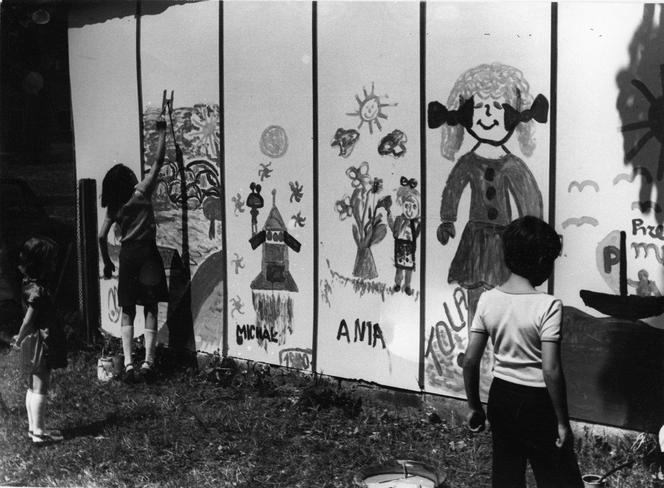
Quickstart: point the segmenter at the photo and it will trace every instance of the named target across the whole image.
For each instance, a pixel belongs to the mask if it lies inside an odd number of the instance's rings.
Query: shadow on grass
[[[155,411],[141,411],[138,408],[126,413],[110,412],[104,419],[81,425],[62,429],[62,433],[66,440],[81,437],[96,437],[102,435],[104,431],[110,427],[114,427],[131,426],[143,421],[156,419],[160,417]]]

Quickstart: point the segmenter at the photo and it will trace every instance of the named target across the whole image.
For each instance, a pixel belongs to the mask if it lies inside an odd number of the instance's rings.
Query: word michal
[[[239,325],[236,325],[236,343],[241,346],[245,340],[251,340],[255,339],[259,341],[267,340],[274,343],[278,342],[278,333],[274,327],[270,327],[269,329],[253,324],[247,324]]]

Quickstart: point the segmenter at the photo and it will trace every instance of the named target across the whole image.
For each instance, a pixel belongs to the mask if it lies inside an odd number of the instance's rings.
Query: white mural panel
[[[427,5],[427,52],[426,79],[428,108],[427,165],[426,319],[425,356],[425,387],[428,391],[465,397],[461,367],[473,311],[482,292],[500,283],[506,276],[499,237],[501,229],[514,218],[528,214],[548,219],[549,151],[548,102],[550,98],[551,8],[548,3],[468,3],[432,2]],[[482,377],[482,389],[485,396],[491,380],[488,352]]]
[[[134,17],[115,18],[101,22],[94,21],[99,12],[92,5],[88,8],[79,8],[73,11],[72,25],[83,25],[69,29],[69,60],[77,178],[89,178],[97,180],[98,222],[101,227],[106,210],[101,208],[101,183],[107,170],[117,163],[123,163],[140,175],[140,139],[136,63],[136,22]],[[121,311],[117,303],[117,271],[112,279],[103,279],[100,274],[101,322],[102,328],[113,335],[120,337]],[[113,232],[109,236],[111,258],[118,267],[119,242]],[[136,319],[135,336],[143,333],[143,311],[139,310]],[[104,264],[100,262],[100,273]]]
[[[420,251],[421,214],[419,65],[419,4],[412,2],[383,3],[321,2],[318,9],[319,143],[319,284],[318,371],[348,378],[359,378],[401,388],[417,389],[420,324]]]
[[[228,247],[228,295],[229,355],[309,370],[312,361],[314,283],[312,277],[314,263],[313,220],[314,191],[313,170],[312,12],[310,2],[228,2],[224,6],[224,85],[226,169],[225,174]]]
[[[221,234],[223,222],[221,211],[219,73],[219,2],[207,1],[193,4],[174,5],[157,15],[141,16],[141,89],[143,96],[144,157],[146,172],[155,160],[157,134],[155,122],[161,110],[163,90],[167,90],[167,99],[173,97],[172,110],[168,123],[166,159],[153,200],[157,222],[157,242],[163,258],[169,281],[169,304],[163,304],[171,342],[210,352],[221,348],[223,320],[223,281],[224,267]],[[181,164],[176,159],[176,142],[183,154]]]
[[[620,294],[620,231],[626,232],[625,246],[626,272],[623,279],[625,294],[647,297],[658,296],[664,288],[661,182],[664,171],[660,121],[656,111],[662,94],[661,50],[657,41],[659,6],[638,4],[588,5],[560,5],[559,90],[559,152],[556,218],[564,236],[564,252],[559,264],[556,290],[567,304],[598,318],[611,313],[591,299],[586,305],[580,295],[580,291],[605,294],[608,301],[617,302]],[[624,313],[631,313],[654,326],[663,327],[664,321],[659,316],[649,316],[647,307],[642,300],[633,307],[626,303]],[[626,310],[640,307],[642,313]]]

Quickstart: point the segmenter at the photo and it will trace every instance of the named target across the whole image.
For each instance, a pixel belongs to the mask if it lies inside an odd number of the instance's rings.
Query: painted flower
[[[344,220],[352,215],[352,206],[350,201],[350,197],[346,195],[342,200],[338,200],[335,204],[335,210],[339,215],[340,220]]]
[[[364,161],[357,167],[351,166],[346,170],[346,174],[351,180],[351,184],[353,188],[357,188],[361,186],[365,188],[369,187],[371,183],[371,179],[368,173],[369,171],[369,167],[368,162]]]

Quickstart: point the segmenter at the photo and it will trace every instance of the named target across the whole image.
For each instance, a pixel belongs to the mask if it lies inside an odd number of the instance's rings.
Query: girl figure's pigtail
[[[530,95],[528,82],[524,78],[522,72],[516,68],[499,63],[492,63],[477,66],[468,70],[459,76],[449,95],[447,107],[451,110],[456,110],[466,100],[476,94],[482,97],[491,96],[495,98],[504,97],[507,103],[518,109],[519,104],[523,107],[530,107],[534,98]],[[442,126],[441,153],[446,159],[453,161],[463,142],[465,129],[459,125],[451,126],[446,124]],[[531,156],[536,146],[536,141],[534,137],[534,121],[518,124],[515,130],[521,151],[527,157]]]

